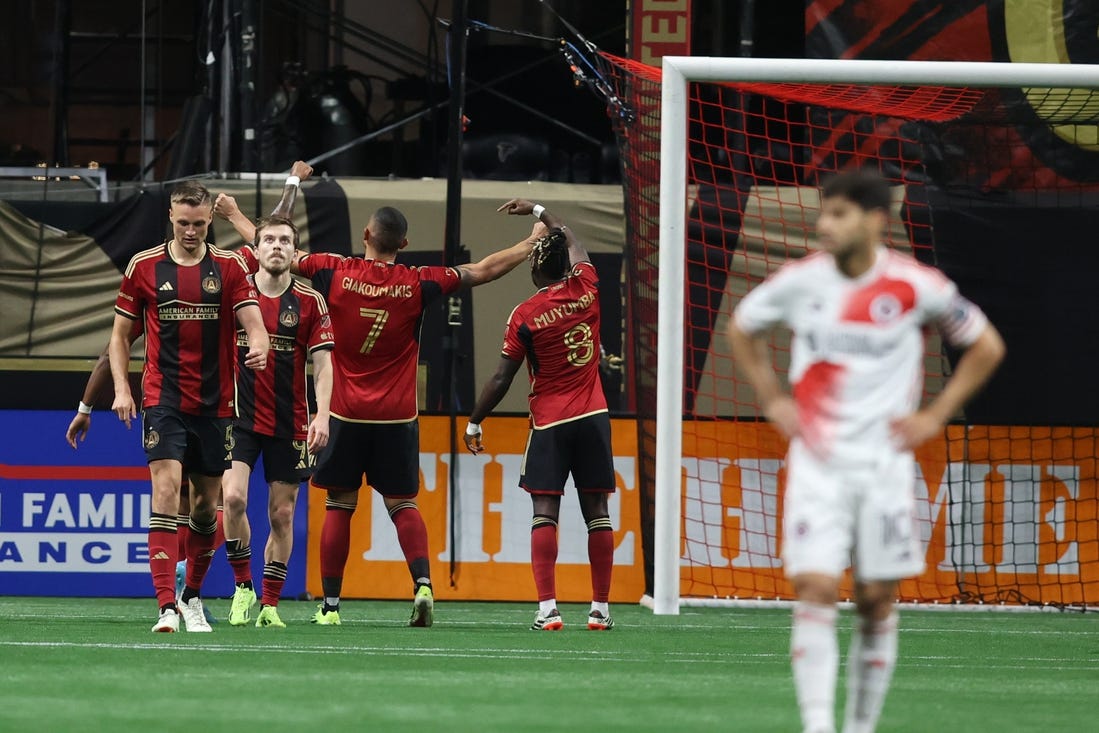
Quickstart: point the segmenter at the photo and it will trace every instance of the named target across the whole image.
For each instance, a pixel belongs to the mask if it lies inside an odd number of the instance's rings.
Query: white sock
[[[839,654],[836,630],[837,608],[833,605],[825,605],[798,601],[794,607],[791,640],[791,662],[797,698],[804,730],[830,733],[835,730],[834,717],[835,689],[839,663]]]
[[[593,601],[591,604],[591,612],[598,611],[605,617],[609,617],[609,603],[605,602],[597,602]]]
[[[843,733],[872,733],[875,729],[890,683],[897,657],[898,639],[898,612],[894,609],[886,619],[875,621],[857,618],[853,632],[847,662],[847,698]]]
[[[556,599],[550,599],[545,601],[539,601],[539,611],[544,617],[557,608]]]

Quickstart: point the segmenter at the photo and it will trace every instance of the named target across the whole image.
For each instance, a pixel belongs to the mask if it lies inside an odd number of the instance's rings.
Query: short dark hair
[[[212,198],[208,189],[199,182],[191,180],[179,183],[173,190],[170,197],[170,202],[172,205],[179,204],[185,204],[196,207],[205,205],[212,206]]]
[[[290,219],[279,216],[266,216],[258,219],[255,223],[255,232],[253,245],[258,246],[260,239],[260,235],[261,231],[271,226],[284,225],[289,227],[292,232],[293,244],[296,249],[299,245],[299,233],[296,227]]]
[[[881,209],[888,213],[892,202],[892,195],[889,182],[876,170],[868,169],[861,169],[841,172],[829,178],[822,187],[822,199],[840,197],[851,201],[865,211]]]
[[[395,252],[399,250],[408,230],[407,218],[396,207],[384,206],[375,211],[372,217],[376,230],[371,232],[375,239],[375,245],[384,252]]]
[[[535,242],[531,254],[532,270],[547,280],[554,281],[563,279],[568,273],[571,266],[566,235],[562,228],[555,228]]]

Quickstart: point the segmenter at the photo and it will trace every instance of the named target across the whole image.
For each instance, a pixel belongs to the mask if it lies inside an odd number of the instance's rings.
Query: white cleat
[[[212,629],[205,617],[202,600],[198,597],[193,597],[186,603],[178,603],[185,626],[187,632],[212,632]]]
[[[157,622],[151,630],[158,633],[174,633],[178,632],[179,626],[179,614],[173,609],[167,607],[160,615]]]

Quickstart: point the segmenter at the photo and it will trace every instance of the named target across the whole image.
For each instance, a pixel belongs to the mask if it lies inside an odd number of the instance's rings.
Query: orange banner
[[[421,417],[420,490],[418,501],[428,529],[435,594],[437,599],[534,601],[537,597],[529,563],[532,508],[528,494],[518,486],[522,458],[526,446],[528,423],[525,418],[491,417],[484,422],[486,452],[474,457],[463,449],[457,464],[457,491],[454,511],[458,521],[454,539],[458,566],[454,587],[449,584],[450,426],[446,417]],[[352,524],[351,543],[342,594],[349,598],[411,598],[412,582],[392,524],[378,494],[364,487]],[[610,516],[616,530],[611,602],[637,602],[644,590],[636,461],[636,422],[616,419],[612,425],[612,444],[618,487],[610,502]],[[587,552],[587,532],[571,482],[562,501],[559,529],[559,553],[556,578],[558,601],[589,602],[592,594]],[[320,532],[323,524],[325,491],[309,488],[309,549],[307,561],[307,588],[315,597],[321,594],[318,552]]]
[[[1099,434],[1092,428],[973,427],[949,427],[946,439],[930,443],[917,452],[918,469],[916,485],[919,527],[928,569],[917,578],[902,582],[900,594],[906,600],[933,601],[971,600],[1068,604],[1099,603],[1099,483],[1096,476]],[[783,575],[780,561],[784,443],[769,425],[761,423],[695,422],[684,425],[682,596],[792,598],[792,589]],[[848,597],[852,590],[848,582],[841,592]]]

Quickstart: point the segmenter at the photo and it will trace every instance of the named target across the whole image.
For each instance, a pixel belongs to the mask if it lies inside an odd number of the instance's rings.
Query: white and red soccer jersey
[[[455,292],[461,285],[460,273],[454,268],[437,266],[421,267],[315,252],[298,260],[298,272],[312,279],[325,270],[331,270],[331,284],[327,296],[335,343],[331,414],[341,419],[359,422],[410,422],[418,417],[416,382],[420,330],[424,309],[434,298]]]
[[[883,448],[890,448],[889,422],[916,409],[923,388],[924,325],[937,325],[949,343],[964,348],[979,338],[988,321],[979,308],[958,294],[955,284],[936,269],[921,264],[909,257],[879,246],[872,269],[852,280],[839,271],[831,255],[822,251],[786,265],[745,296],[733,314],[738,327],[750,335],[782,323],[793,331],[789,377],[798,408],[803,440],[820,458],[859,463],[876,460]]]
[[[529,401],[532,428],[540,429],[608,410],[599,375],[600,355],[600,319],[597,273],[591,262],[580,262],[566,279],[542,289],[514,309],[507,323],[502,355],[516,361],[527,360],[531,386]]]

